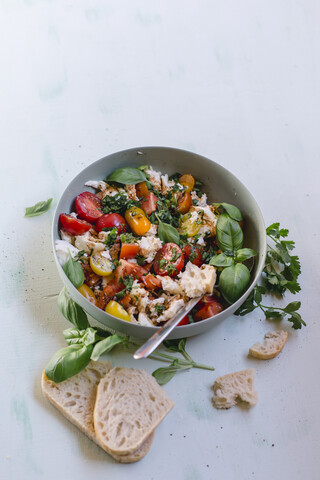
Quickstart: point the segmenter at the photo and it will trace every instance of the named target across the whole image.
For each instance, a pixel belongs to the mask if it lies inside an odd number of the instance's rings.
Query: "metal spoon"
[[[169,320],[158,330],[135,352],[133,356],[135,359],[139,359],[148,357],[162,342],[174,328],[189,311],[198,303],[202,296],[200,296],[190,300],[185,306],[180,309],[176,315]]]

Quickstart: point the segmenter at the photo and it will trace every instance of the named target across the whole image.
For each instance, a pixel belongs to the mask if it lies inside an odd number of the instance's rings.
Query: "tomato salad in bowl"
[[[216,315],[240,298],[247,289],[250,282],[250,271],[244,262],[257,255],[251,248],[243,248],[242,215],[238,208],[228,203],[208,203],[207,196],[201,189],[201,183],[188,173],[179,173],[169,176],[153,169],[151,165],[137,168],[126,167],[115,170],[103,181],[88,180],[85,185],[94,189],[96,193],[85,191],[76,196],[73,213],[61,213],[59,217],[59,228],[60,240],[56,240],[55,247],[58,259],[68,277],[83,296],[96,307],[119,319],[143,326],[160,326],[177,313],[191,298],[202,296],[202,300],[178,325],[185,325],[206,319]]]

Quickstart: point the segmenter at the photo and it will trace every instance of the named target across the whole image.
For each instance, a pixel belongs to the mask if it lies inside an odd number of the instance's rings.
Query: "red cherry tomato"
[[[189,318],[187,314],[186,316],[182,318],[182,319],[178,324],[177,326],[181,326],[189,324]]]
[[[219,303],[217,297],[214,295],[207,294],[203,296],[197,305],[197,307],[201,307],[208,304],[214,304]]]
[[[113,227],[117,228],[119,234],[126,232],[127,229],[126,224],[127,226],[125,219],[119,214],[115,213],[111,213],[109,214],[103,214],[97,221],[95,225],[95,229],[99,232],[100,232],[105,228],[113,228]]]
[[[185,262],[187,263],[189,261],[199,267],[201,266],[203,262],[202,260],[202,256],[200,247],[192,245],[188,244],[190,245],[185,245],[182,250],[185,258]]]
[[[115,270],[114,276],[115,280],[119,281],[119,282],[128,275],[138,279],[141,279],[143,275],[147,274],[147,270],[143,267],[140,266],[136,264],[131,263],[123,259],[121,259],[118,266]]]
[[[89,231],[92,226],[92,225],[87,222],[83,220],[80,220],[68,214],[60,214],[60,215],[59,219],[62,226],[67,233],[71,235],[81,235],[88,231]]]
[[[110,300],[112,300],[116,293],[117,293],[124,289],[124,284],[122,283],[123,282],[119,283],[115,280],[111,280],[107,285],[101,293],[98,305],[99,308],[105,310],[106,307]]]
[[[216,315],[222,311],[223,307],[219,302],[215,301],[215,302],[208,303],[200,308],[194,315],[194,320],[195,322],[203,320],[211,317]]]
[[[147,274],[149,275],[143,276],[140,278],[148,290],[153,290],[159,288],[161,288],[162,284],[161,280],[151,274]]]
[[[182,269],[184,265],[184,256],[179,246],[171,242],[164,245],[157,253],[154,260],[153,264],[153,268],[156,274],[164,276],[164,275],[168,275],[172,277],[177,275]]]
[[[98,221],[96,220],[104,214],[101,210],[101,200],[97,196],[90,192],[86,191],[77,196],[75,203],[75,207],[78,217],[91,223]]]
[[[141,207],[144,211],[146,213],[149,215],[151,215],[151,213],[157,210],[157,203],[156,203],[158,199],[154,193],[150,191],[146,199],[141,202]]]

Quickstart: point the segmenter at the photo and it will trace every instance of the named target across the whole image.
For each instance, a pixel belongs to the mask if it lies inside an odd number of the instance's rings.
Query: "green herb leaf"
[[[80,263],[72,258],[72,257],[69,253],[69,258],[68,260],[63,267],[63,269],[69,279],[77,289],[78,288],[84,283],[85,278],[83,269]]]
[[[247,267],[240,263],[225,268],[221,273],[219,279],[219,288],[223,296],[229,303],[233,303],[240,298],[245,291],[250,281],[250,273]]]
[[[178,371],[186,369],[192,368],[192,364],[183,366],[179,365],[178,360],[174,360],[168,367],[162,367],[156,370],[151,374],[155,378],[159,385],[163,385],[169,382],[174,376]]]
[[[233,220],[227,213],[222,213],[218,218],[216,228],[216,232],[217,240],[219,247],[224,253],[229,252],[234,252],[237,250],[242,248],[243,240],[243,233],[237,221]]]
[[[295,301],[290,303],[283,309],[286,313],[291,313],[297,311],[301,306],[301,302],[299,301]]]
[[[103,353],[107,353],[112,350],[115,346],[125,342],[127,341],[127,337],[122,337],[116,334],[108,337],[95,344],[91,355],[91,359],[95,361],[99,359],[99,358]]]
[[[85,368],[89,363],[91,354],[93,349],[93,345],[82,345],[77,344],[73,345],[70,345],[56,352],[47,365],[45,371],[47,377],[51,380],[57,383],[61,382],[75,375]]]
[[[230,266],[234,264],[234,261],[232,257],[228,256],[223,253],[215,255],[210,259],[209,265],[212,265],[218,267],[226,267]]]
[[[34,206],[25,208],[25,217],[33,217],[41,215],[49,210],[52,204],[53,200],[53,198],[51,198],[46,201],[42,201],[35,204]]]
[[[242,214],[238,207],[235,206],[224,202],[225,203],[215,203],[214,206],[220,207],[220,206],[224,208],[224,209],[231,218],[237,221],[241,221],[243,219]]]
[[[83,309],[75,302],[73,300],[65,288],[63,288],[60,293],[57,300],[59,308],[64,317],[74,325],[77,329],[84,330],[90,326],[88,321],[87,316]]]
[[[293,312],[291,316],[288,319],[288,321],[292,323],[292,327],[295,329],[301,329],[302,325],[306,326],[306,324],[303,320],[301,316],[298,312]]]
[[[144,172],[135,168],[128,167],[124,168],[121,168],[114,171],[106,178],[106,182],[115,182],[127,185],[140,183],[146,181],[146,176]]]
[[[177,229],[173,226],[169,224],[163,222],[158,218],[159,221],[158,234],[159,237],[162,242],[167,243],[172,242],[178,245],[179,245],[180,241],[180,235]]]
[[[242,262],[246,260],[256,256],[257,254],[253,249],[249,248],[243,248],[241,249],[240,249],[236,252],[235,259],[238,262]]]

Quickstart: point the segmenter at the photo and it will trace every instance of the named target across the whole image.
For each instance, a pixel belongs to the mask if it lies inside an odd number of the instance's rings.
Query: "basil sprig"
[[[247,248],[242,248],[243,244],[243,232],[238,222],[242,220],[242,215],[239,209],[229,204],[222,203],[217,205],[224,207],[225,212],[219,215],[216,227],[216,232],[218,245],[222,253],[213,256],[210,260],[209,264],[217,267],[222,270],[219,277],[219,288],[223,296],[228,303],[233,303],[241,297],[246,290],[250,280],[250,271],[242,262],[257,255],[253,249]]]
[[[161,241],[165,243],[173,242],[174,243],[178,245],[180,244],[180,235],[177,229],[171,225],[161,221],[158,216],[158,215],[155,216],[157,217],[159,224],[158,231],[158,235]]]
[[[59,350],[51,359],[45,369],[46,376],[51,380],[57,383],[61,382],[75,375],[85,368],[89,364],[91,355],[93,349],[93,345],[73,344]]]
[[[25,217],[33,217],[41,215],[49,210],[52,204],[54,198],[50,198],[46,201],[41,201],[35,204],[34,206],[25,208]]]
[[[81,306],[74,302],[66,288],[63,288],[60,293],[57,300],[59,308],[64,317],[74,325],[78,329],[82,330],[88,328],[89,324],[86,313],[84,311]]]
[[[104,339],[95,344],[91,357],[91,359],[95,361],[99,359],[99,358],[102,354],[110,352],[115,346],[123,343],[127,341],[129,337],[122,337],[116,334],[115,334]]]
[[[115,170],[106,178],[106,182],[115,182],[126,185],[135,184],[146,181],[147,180],[146,176],[144,172],[136,168],[126,167]]]
[[[68,260],[63,267],[63,269],[69,279],[77,289],[78,288],[84,283],[85,278],[83,268],[82,268],[80,263],[71,256],[70,251],[69,253],[69,258]]]

